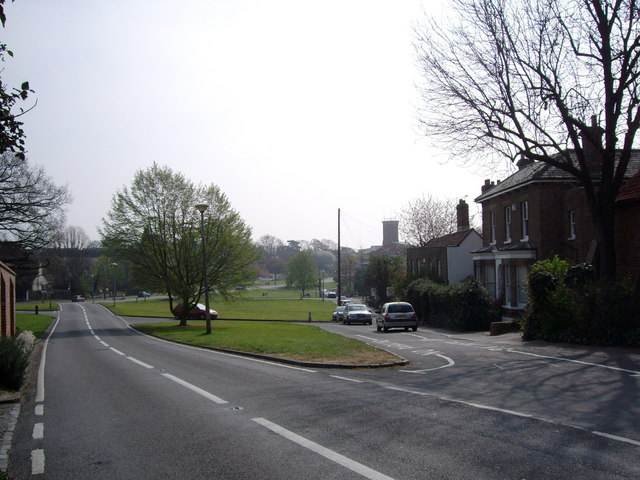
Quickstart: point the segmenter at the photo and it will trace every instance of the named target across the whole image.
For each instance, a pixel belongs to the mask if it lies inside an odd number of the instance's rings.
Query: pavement
[[[8,464],[8,457],[13,443],[13,434],[22,406],[23,401],[28,393],[32,393],[35,389],[38,369],[43,345],[41,341],[36,343],[31,355],[31,361],[23,387],[18,391],[8,391],[0,389],[0,472],[6,472]]]

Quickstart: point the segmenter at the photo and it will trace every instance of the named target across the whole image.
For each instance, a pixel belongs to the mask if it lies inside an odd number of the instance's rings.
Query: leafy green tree
[[[251,237],[251,230],[231,206],[225,195],[214,185],[195,185],[187,177],[168,168],[155,165],[137,172],[130,187],[125,187],[114,195],[110,209],[100,231],[103,243],[115,256],[130,261],[136,271],[136,280],[158,291],[167,291],[172,309],[175,297],[183,306],[183,313],[187,311],[190,304],[199,302],[207,287],[203,283],[201,224],[201,213],[194,208],[197,203],[210,205],[204,215],[204,225],[207,265],[208,289],[226,298],[232,297],[238,285],[245,284],[253,279],[254,273],[250,267],[257,259],[258,255]],[[186,319],[182,317],[180,325],[186,325]]]
[[[404,259],[398,256],[378,255],[373,255],[370,259],[367,271],[367,277],[369,285],[375,290],[375,297],[376,307],[381,307],[391,296],[389,290],[395,285],[399,285],[405,277],[406,267]]]
[[[288,264],[288,272],[287,283],[296,286],[301,289],[303,298],[304,297],[306,290],[315,286],[317,279],[317,265],[309,251],[300,251],[291,258]]]

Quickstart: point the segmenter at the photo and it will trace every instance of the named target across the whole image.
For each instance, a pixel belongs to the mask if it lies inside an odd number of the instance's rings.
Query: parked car
[[[336,298],[336,296],[337,296],[335,291],[329,291],[326,293],[326,297],[329,298]]]
[[[140,298],[144,298],[152,296],[151,295],[151,294],[145,291],[141,291],[136,295]]]
[[[372,323],[372,315],[367,306],[363,304],[349,304],[344,308],[343,317],[343,324],[361,323],[371,325]]]
[[[71,299],[72,302],[84,302],[85,300],[84,296],[80,295],[73,295]]]
[[[404,328],[406,332],[411,327],[413,331],[417,331],[418,320],[416,312],[410,303],[402,302],[393,302],[384,304],[376,318],[377,330],[378,331],[384,330],[386,332],[391,328]]]
[[[338,322],[343,320],[343,314],[345,307],[343,306],[337,306],[332,315],[332,316],[333,321],[338,321]]]
[[[192,304],[187,316],[188,319],[198,319],[205,320],[206,308],[204,304],[199,303],[197,304]],[[183,310],[182,304],[178,304],[173,308],[172,312],[176,318],[180,318]],[[217,319],[218,314],[214,309],[209,309],[210,313],[210,318],[213,320]]]

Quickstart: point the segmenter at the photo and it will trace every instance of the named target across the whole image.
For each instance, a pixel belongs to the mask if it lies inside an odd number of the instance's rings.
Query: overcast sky
[[[131,182],[135,172],[155,162],[185,174],[197,182],[218,184],[253,231],[255,240],[266,233],[286,240],[337,239],[337,211],[342,211],[342,244],[356,249],[382,244],[382,220],[395,219],[408,202],[423,195],[466,198],[473,212],[484,177],[448,161],[446,149],[436,152],[418,132],[416,118],[418,73],[413,52],[413,25],[423,18],[423,11],[440,3],[435,0],[184,0],[18,0],[6,3],[7,23],[1,39],[15,55],[5,62],[2,80],[13,88],[28,79],[38,106],[24,117],[29,161],[43,166],[57,184],[68,186],[74,199],[67,211],[67,224],[81,227],[93,241],[99,239],[97,230],[115,192]]]

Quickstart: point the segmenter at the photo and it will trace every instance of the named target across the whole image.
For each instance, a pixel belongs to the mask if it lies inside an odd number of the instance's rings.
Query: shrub
[[[493,307],[489,293],[472,278],[468,278],[459,283],[451,285],[441,285],[426,279],[417,280],[409,285],[405,297],[415,308],[419,318],[429,326],[459,331],[474,331],[489,330],[490,322],[498,320],[498,311]]]
[[[640,346],[640,322],[639,315],[640,301],[630,281],[623,281],[604,287],[597,282],[595,271],[591,265],[582,264],[569,267],[568,263],[555,257],[554,259],[537,262],[532,268],[528,283],[529,299],[522,326],[524,340],[533,340],[537,339],[585,344]]]
[[[31,347],[27,342],[23,336],[14,336],[12,337],[4,337],[0,338],[0,388],[16,391],[20,389],[23,383],[29,363]]]

